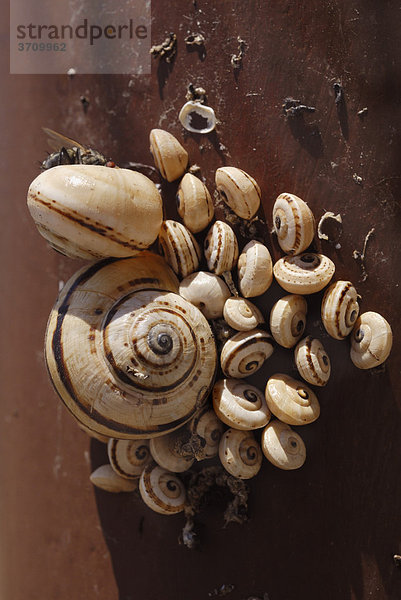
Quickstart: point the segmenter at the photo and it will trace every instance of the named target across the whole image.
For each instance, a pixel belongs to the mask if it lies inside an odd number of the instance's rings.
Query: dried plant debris
[[[361,186],[363,181],[361,176],[360,176],[356,173],[353,174],[353,179],[356,184]]]
[[[361,118],[363,118],[368,113],[368,109],[369,108],[365,107],[363,108],[357,112],[357,116]]]
[[[354,259],[359,261],[361,266],[362,274],[362,281],[366,281],[367,277],[368,279],[368,274],[365,267],[365,262],[366,250],[368,242],[370,238],[376,230],[373,228],[369,230],[365,237],[362,253],[356,250],[353,251],[353,257]]]
[[[317,229],[318,238],[321,239],[332,242],[337,242],[342,234],[342,219],[340,214],[335,215],[333,212],[327,211],[322,216],[319,221]]]
[[[199,461],[203,460],[206,456],[205,457],[205,452],[206,440],[197,434],[193,432],[191,435],[188,431],[188,435],[186,439],[182,438],[178,439],[175,444],[174,451],[180,456],[187,458],[194,458]]]
[[[166,39],[161,44],[152,46],[150,50],[150,54],[157,58],[163,59],[166,63],[171,63],[173,59],[176,54],[177,48],[177,37],[175,33],[170,33]]]
[[[185,44],[190,47],[196,46],[203,47],[205,43],[205,39],[203,35],[199,33],[192,33],[185,38]]]
[[[206,90],[202,87],[200,86],[196,86],[196,87],[191,83],[189,83],[186,95],[185,97],[187,101],[197,101],[203,104],[207,102]]]
[[[294,118],[300,116],[303,112],[312,113],[316,111],[316,107],[309,106],[302,104],[300,100],[295,99],[291,97],[286,97],[283,102],[282,106],[284,114],[288,117]]]
[[[235,585],[233,584],[228,583],[223,583],[222,585],[208,593],[208,596],[212,598],[219,597],[223,597],[231,593],[235,589]]]
[[[335,104],[338,105],[342,102],[344,98],[343,93],[343,89],[340,83],[339,82],[335,82],[333,85],[334,92]]]
[[[238,53],[231,56],[231,64],[233,68],[237,70],[242,68],[242,62],[245,55],[245,51],[247,46],[246,42],[239,36],[237,37],[238,45]]]

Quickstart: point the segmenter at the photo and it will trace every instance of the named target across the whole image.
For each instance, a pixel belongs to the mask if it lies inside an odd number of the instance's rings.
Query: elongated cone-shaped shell
[[[63,289],[49,319],[46,337],[46,358],[50,375],[57,391],[68,408],[77,419],[92,430],[103,435],[125,439],[150,438],[173,430],[188,422],[204,404],[213,383],[217,357],[213,336],[208,323],[200,311],[177,294],[178,280],[162,258],[149,252],[143,252],[139,256],[127,259],[101,261],[83,268],[70,279]]]
[[[186,277],[198,268],[201,255],[201,251],[197,242],[189,230],[179,222],[171,220],[165,220],[162,225],[159,236],[159,243],[166,261],[180,278]]]
[[[287,254],[296,255],[306,250],[313,240],[315,228],[315,220],[312,212],[306,203],[300,198],[293,194],[287,193],[283,193],[278,196],[273,207],[273,222],[275,231],[277,235],[279,244],[282,250]]]
[[[222,279],[218,276],[212,273],[199,271],[184,278],[181,282],[179,288],[179,294],[184,298],[196,306],[204,315],[208,319],[222,318],[225,301],[230,297],[230,290]]]
[[[390,326],[386,319],[378,313],[370,311],[360,315],[355,324],[351,337],[351,359],[355,366],[361,369],[369,369],[380,365],[387,359],[391,351],[392,345],[392,331]]]
[[[305,329],[306,323],[307,303],[303,296],[297,295],[287,295],[276,302],[272,308],[270,315],[270,328],[272,335],[277,343],[286,348],[290,348],[294,346],[301,337]]]
[[[216,170],[215,181],[217,189],[224,201],[239,217],[249,220],[255,215],[259,208],[261,195],[260,188],[254,179],[242,170],[235,167],[222,167]]]
[[[216,123],[216,117],[213,108],[200,103],[201,102],[187,101],[182,108],[179,114],[179,119],[184,128],[191,132],[196,133],[207,134],[214,130]]]
[[[273,465],[284,470],[292,470],[300,468],[304,463],[306,459],[306,450],[305,445],[301,437],[286,424],[278,420],[274,420],[267,425],[262,434],[261,445],[263,454]]]
[[[186,173],[180,183],[177,194],[177,209],[179,214],[183,220],[186,227],[193,233],[199,232],[206,228],[214,216],[214,206],[209,192],[205,184],[197,177],[191,173]]]
[[[246,298],[258,296],[264,293],[271,285],[273,278],[273,268],[270,253],[266,246],[256,240],[252,240],[244,248],[238,259],[238,283],[241,294]]]
[[[163,178],[170,182],[174,181],[183,175],[188,165],[188,155],[186,151],[174,136],[168,132],[160,129],[153,129],[150,133],[150,149],[156,166]]]
[[[203,456],[205,459],[215,457],[218,453],[219,443],[224,430],[224,426],[220,419],[217,416],[212,408],[206,407],[193,419],[189,426],[192,433],[199,435],[206,443],[203,449]]]
[[[108,443],[108,455],[111,467],[120,476],[127,479],[134,479],[139,477],[146,465],[152,461],[152,459],[149,448],[149,441],[144,439],[142,440],[124,440],[111,438]]]
[[[269,378],[267,383],[265,393],[267,404],[271,412],[280,420],[291,425],[302,425],[310,423],[316,420],[320,414],[320,408],[319,403],[313,391],[302,382],[295,380],[287,375],[279,373]]]
[[[240,332],[229,339],[224,345],[222,349],[220,358],[222,371],[227,377],[240,378],[247,377],[256,372],[271,355],[274,349],[271,336],[263,330],[255,329],[247,332]]]
[[[219,449],[219,454],[220,460],[224,468],[232,475],[241,479],[249,479],[257,475],[261,467],[262,461],[262,452],[259,444],[251,431],[243,431],[230,428],[221,438]]]
[[[100,489],[113,493],[128,492],[134,491],[138,486],[138,478],[129,480],[118,475],[110,465],[106,464],[99,467],[91,474],[90,479],[91,483]]]
[[[141,475],[139,483],[139,489],[142,499],[149,508],[160,514],[168,515],[175,514],[184,510],[186,499],[186,494],[184,485],[180,479],[174,474],[151,462],[144,470]]]
[[[218,275],[231,270],[235,266],[238,259],[238,243],[233,230],[229,225],[221,221],[216,221],[210,229],[206,237],[204,244],[204,252],[207,262],[209,270]]]
[[[282,288],[291,293],[298,294],[311,294],[320,291],[330,282],[335,270],[335,265],[329,258],[320,254],[307,253],[297,256],[287,256],[278,260],[273,267],[273,271],[277,281]]]
[[[121,257],[132,256],[151,245],[157,237],[163,220],[161,196],[153,182],[142,174],[125,169],[116,169],[95,165],[62,165],[43,171],[31,184],[28,191],[28,208],[39,231],[56,250],[71,257],[90,259],[106,257]]]
[[[181,430],[177,430],[163,436],[150,439],[150,450],[153,458],[156,462],[160,466],[169,471],[177,473],[186,471],[190,468],[194,461],[194,458],[180,455],[178,451],[178,443],[185,438],[188,438],[188,433],[185,429],[185,433]]]
[[[241,430],[253,430],[263,427],[269,422],[271,415],[266,403],[263,392],[246,382],[236,379],[230,378],[217,381],[213,389],[213,407],[218,417],[226,424],[230,427]]]
[[[299,373],[304,380],[311,384],[319,386],[325,386],[329,379],[331,371],[331,367],[330,360],[320,340],[308,336],[299,342],[295,349],[295,362]]]
[[[223,313],[224,318],[231,327],[239,331],[248,331],[265,322],[262,314],[258,308],[248,300],[238,296],[228,298],[225,303]]]
[[[321,308],[321,316],[323,324],[328,334],[334,338],[340,340],[345,338],[351,332],[359,313],[358,296],[355,288],[350,281],[338,281],[329,286],[324,295]]]

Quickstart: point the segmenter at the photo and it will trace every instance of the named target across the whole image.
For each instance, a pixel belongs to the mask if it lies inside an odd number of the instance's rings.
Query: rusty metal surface
[[[1,335],[0,496],[0,596],[9,600],[55,598],[202,600],[223,584],[236,585],[226,598],[238,600],[267,593],[270,600],[368,600],[395,600],[401,598],[401,571],[394,566],[392,554],[401,553],[401,473],[400,354],[398,327],[400,300],[400,78],[401,72],[399,6],[396,2],[317,0],[288,2],[181,0],[152,0],[152,41],[159,44],[170,30],[178,35],[177,59],[169,66],[153,61],[151,76],[8,76],[8,15],[2,20],[1,205],[2,237]],[[110,495],[93,489],[87,478],[92,469],[105,461],[105,448],[79,431],[51,388],[44,365],[42,347],[47,317],[61,285],[81,264],[53,252],[35,230],[25,206],[26,190],[45,154],[46,144],[41,128],[44,124],[109,154],[118,163],[133,161],[151,164],[147,135],[152,127],[164,127],[184,142],[192,162],[200,165],[212,191],[214,169],[225,164],[242,167],[260,183],[267,222],[271,229],[271,205],[280,191],[294,192],[308,202],[318,219],[327,210],[343,215],[341,249],[323,241],[317,247],[334,259],[338,277],[353,280],[360,294],[362,310],[380,311],[394,327],[394,349],[384,369],[372,372],[357,371],[349,360],[348,343],[322,337],[334,368],[328,388],[318,392],[323,411],[318,422],[301,429],[309,453],[306,465],[298,472],[282,472],[265,462],[261,473],[251,482],[250,518],[247,524],[223,526],[223,502],[208,506],[201,515],[201,549],[192,552],[177,543],[184,518],[156,516],[133,495]],[[185,134],[177,119],[189,82],[203,86],[219,120],[217,130],[207,136]],[[278,349],[255,380],[260,383],[277,370],[295,371],[289,353]],[[293,121],[284,117],[280,104],[289,95],[317,108],[315,112]],[[206,57],[187,51],[183,38],[199,31],[206,37]],[[362,249],[366,233],[375,228],[366,248],[366,281],[352,251]],[[241,70],[234,72],[229,60],[238,50],[237,35],[247,42]],[[319,332],[319,293],[310,303],[310,331]],[[266,313],[281,293],[276,285],[260,302]],[[163,186],[170,213],[174,214],[175,183]],[[342,82],[345,102],[335,105],[333,82]],[[276,259],[281,253],[268,232],[269,245]],[[79,98],[82,94],[90,101],[85,112]],[[366,106],[364,117],[356,114]]]

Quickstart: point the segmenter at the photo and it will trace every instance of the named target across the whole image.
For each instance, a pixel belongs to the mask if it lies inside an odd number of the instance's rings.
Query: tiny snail
[[[168,515],[175,514],[184,510],[186,499],[186,494],[184,485],[180,479],[174,474],[151,462],[142,472],[139,483],[139,489],[142,499],[148,507],[160,514]]]
[[[225,343],[222,349],[220,358],[222,371],[227,377],[240,378],[247,377],[254,373],[262,366],[266,359],[270,357],[274,350],[271,336],[263,330],[255,329],[250,331],[242,332],[237,333]]]
[[[207,406],[190,422],[189,427],[192,433],[200,436],[206,443],[203,449],[203,458],[207,459],[216,456],[218,453],[219,443],[224,430],[224,426],[220,419],[218,418],[213,409]]]
[[[227,425],[239,430],[253,430],[263,427],[269,422],[271,415],[266,403],[263,392],[246,382],[231,378],[220,380],[214,385],[212,394],[214,410],[219,418]]]
[[[176,196],[177,202],[177,209],[180,216],[183,220],[186,227],[193,233],[197,233],[205,229],[212,219],[214,215],[214,209],[212,200],[209,192],[205,184],[197,177],[191,173],[186,173],[182,179]]]
[[[230,327],[239,331],[248,331],[265,322],[262,314],[258,308],[248,300],[237,296],[238,297],[231,297],[227,299],[224,305],[223,314],[224,318]]]
[[[179,114],[179,120],[185,129],[193,133],[207,134],[214,130],[216,123],[216,117],[213,108],[205,105],[200,102],[188,101],[182,107]]]
[[[238,282],[240,291],[243,296],[247,298],[262,295],[271,285],[273,278],[273,271],[270,253],[266,246],[255,240],[251,240],[244,248],[238,259]]]
[[[138,488],[138,478],[134,479],[130,479],[124,478],[117,474],[113,468],[108,464],[99,467],[94,471],[92,473],[89,478],[92,484],[98,488],[108,492],[116,493],[125,492],[131,492]]]
[[[185,277],[193,272],[198,268],[201,255],[201,251],[197,242],[192,234],[185,226],[178,222],[173,220],[167,220],[163,222],[159,235],[159,244],[166,262],[170,265],[176,274],[181,278]]]
[[[306,450],[305,445],[300,435],[292,430],[290,426],[278,420],[274,420],[267,425],[262,434],[261,444],[263,455],[275,466],[284,470],[292,470],[300,468],[304,463],[306,459]]]
[[[283,193],[278,196],[273,207],[273,220],[274,228],[278,238],[278,242],[282,250],[288,254],[296,255],[306,250],[313,240],[315,228],[315,220],[312,212],[306,203],[294,194],[287,193]]]
[[[183,175],[188,165],[188,155],[186,151],[174,136],[168,132],[160,129],[153,129],[150,133],[150,150],[153,156],[156,167],[160,172],[163,178],[170,182],[174,181]]]
[[[335,266],[333,262],[327,257],[320,254],[307,253],[295,256],[287,256],[278,260],[273,267],[273,271],[279,285],[288,292],[296,294],[311,294],[322,290],[329,282],[334,274]]]
[[[215,181],[217,190],[224,201],[233,211],[237,215],[242,218],[249,220],[255,215],[259,208],[261,194],[259,186],[253,178],[242,170],[235,167],[222,167],[217,169],[215,176]]]
[[[311,384],[319,386],[325,386],[330,378],[331,368],[330,360],[322,344],[318,339],[313,339],[310,335],[299,342],[295,349],[295,362],[299,373],[304,380]]]
[[[124,440],[111,438],[108,443],[108,455],[111,467],[120,476],[127,479],[134,479],[139,477],[143,469],[152,459],[149,449],[149,441],[145,439],[139,440]]]
[[[242,479],[249,479],[258,474],[262,464],[262,451],[252,432],[250,431],[242,431],[230,428],[224,434],[221,439],[219,449],[219,454],[220,460],[224,468],[233,476]]]
[[[193,457],[184,456],[179,453],[179,442],[189,437],[186,429],[183,431],[179,429],[165,435],[150,439],[150,451],[153,458],[158,465],[169,471],[176,473],[184,472],[190,468],[194,461]]]
[[[313,391],[302,382],[295,380],[287,375],[278,373],[268,379],[266,386],[265,393],[267,404],[271,412],[280,420],[290,425],[302,425],[311,423],[319,417],[320,411],[319,403]]]
[[[321,309],[321,316],[323,324],[328,334],[332,337],[339,340],[344,339],[352,330],[359,313],[358,296],[355,288],[350,281],[338,281],[330,285],[325,292],[322,302]]]
[[[208,319],[216,319],[223,317],[223,310],[225,302],[230,296],[230,291],[225,282],[218,276],[212,273],[202,271],[198,271],[184,278],[181,282],[179,288],[179,294],[185,299],[197,307],[204,315]]]
[[[294,346],[301,337],[305,329],[306,324],[307,302],[303,296],[290,294],[280,299],[272,306],[270,317],[270,327],[272,335],[277,343],[286,348],[290,348]]]
[[[369,369],[380,365],[385,362],[391,352],[392,344],[392,331],[390,326],[386,319],[378,313],[370,311],[360,315],[355,324],[353,330],[351,337],[351,349],[350,354],[353,364],[360,369]]]

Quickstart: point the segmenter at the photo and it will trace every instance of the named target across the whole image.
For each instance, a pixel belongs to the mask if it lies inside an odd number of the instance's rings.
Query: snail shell
[[[295,362],[299,373],[304,380],[311,384],[319,386],[325,386],[329,379],[331,371],[331,367],[330,360],[320,340],[308,336],[299,342],[295,349]]]
[[[139,478],[143,469],[152,459],[149,448],[149,441],[144,439],[142,440],[126,440],[111,438],[108,442],[108,455],[111,467],[121,477],[128,479],[132,479]]]
[[[387,359],[391,351],[392,345],[392,331],[390,325],[384,317],[374,311],[370,311],[360,315],[355,324],[351,337],[351,359],[355,366],[361,369],[369,369],[380,365]]]
[[[303,296],[291,294],[279,299],[272,308],[270,315],[270,327],[272,335],[277,343],[286,348],[290,348],[294,346],[301,337],[305,329],[306,324],[307,302]]]
[[[224,304],[223,316],[229,326],[239,331],[248,331],[265,322],[262,314],[258,308],[248,300],[240,297],[229,297]]]
[[[287,256],[278,260],[273,267],[273,271],[279,285],[288,292],[296,294],[311,294],[319,291],[325,287],[329,282],[334,274],[335,266],[333,262],[327,257],[320,254],[306,253],[296,256]]]
[[[225,432],[221,439],[219,449],[219,454],[220,460],[224,468],[233,476],[242,479],[248,479],[254,477],[259,472],[262,462],[262,451],[252,432],[250,431],[242,431],[231,428]]]
[[[171,220],[167,220],[163,222],[159,235],[159,243],[165,259],[179,277],[185,277],[194,271],[198,268],[201,255],[201,251],[197,242],[189,230],[179,222]]]
[[[266,403],[263,392],[246,382],[230,378],[217,381],[214,387],[212,395],[213,399],[213,407],[218,417],[227,425],[239,430],[254,430],[265,426],[270,421],[271,415]]]
[[[295,380],[287,375],[279,373],[269,378],[266,387],[265,393],[267,404],[270,410],[277,418],[285,423],[292,425],[302,425],[310,423],[314,421],[319,417],[320,411],[319,403],[313,391],[302,382]]]
[[[207,134],[214,130],[216,123],[216,119],[214,109],[199,102],[189,101],[184,104],[179,113],[179,120],[184,128],[189,131],[195,133]]]
[[[97,440],[102,443],[107,444],[110,438],[106,436],[103,436],[94,432],[87,427],[85,426],[81,423],[77,422],[78,427],[83,431],[90,437]]]
[[[303,441],[299,434],[295,432],[286,424],[278,420],[274,420],[267,425],[262,434],[261,445],[263,454],[273,465],[284,470],[292,470],[300,468],[304,463],[306,459],[306,449]]]
[[[177,194],[177,209],[179,214],[183,220],[186,227],[193,233],[199,232],[206,228],[214,216],[214,209],[212,200],[209,192],[205,184],[197,177],[191,173],[186,173],[180,183]]]
[[[153,458],[159,466],[169,471],[177,473],[186,471],[190,468],[194,461],[194,457],[181,456],[177,450],[177,445],[183,438],[187,432],[186,429],[184,434],[182,430],[177,430],[160,437],[154,438],[150,440],[150,451]]]
[[[355,288],[350,281],[338,281],[329,286],[324,295],[321,308],[321,316],[323,324],[328,334],[334,338],[340,340],[345,338],[352,330],[359,313],[358,296]]]
[[[129,480],[118,475],[110,465],[106,464],[99,467],[90,475],[90,480],[92,484],[102,490],[114,493],[127,492],[133,492],[138,486],[138,478]]]
[[[205,407],[193,420],[190,424],[190,428],[191,432],[197,434],[207,442],[203,450],[203,455],[205,459],[215,457],[218,453],[219,443],[224,430],[223,422],[219,419],[212,408]]]
[[[161,196],[152,181],[140,173],[125,169],[115,169],[97,165],[60,165],[42,172],[30,185],[27,199],[29,211],[39,231],[54,249],[70,257],[77,257],[91,260],[95,258],[132,256],[151,245],[157,237],[163,218]]]
[[[184,485],[180,479],[174,474],[151,462],[142,472],[139,483],[139,489],[142,499],[148,507],[160,514],[169,515],[183,511],[186,503],[186,495]]]
[[[248,332],[240,332],[236,334],[225,343],[221,352],[221,367],[224,373],[227,377],[240,378],[248,377],[254,373],[262,366],[266,359],[270,357],[274,349],[271,336],[263,330],[255,329]]]
[[[247,298],[262,295],[270,286],[273,279],[273,273],[272,262],[269,250],[260,242],[252,240],[244,248],[238,259],[238,282],[240,291],[243,296]]]
[[[153,129],[150,133],[150,149],[156,166],[163,178],[170,182],[174,181],[183,175],[188,165],[188,153],[173,135],[168,132],[161,129]]]
[[[217,360],[214,340],[210,327],[201,312],[177,294],[178,282],[174,274],[162,258],[149,252],[143,252],[139,256],[127,259],[101,261],[84,267],[67,282],[50,316],[46,336],[46,356],[49,372],[55,387],[65,404],[77,419],[92,430],[103,435],[125,439],[150,438],[174,430],[190,420],[205,402],[213,383]]]
[[[215,181],[217,190],[227,205],[241,218],[249,220],[255,215],[259,208],[260,204],[261,192],[259,186],[253,178],[242,170],[235,167],[222,167],[217,169],[215,176]]]
[[[224,305],[226,301],[230,296],[230,290],[222,279],[213,273],[199,271],[188,276],[181,281],[179,288],[179,294],[188,301],[195,305],[204,315],[208,319],[222,318]]]
[[[277,235],[279,244],[282,250],[288,254],[296,255],[304,251],[311,243],[314,237],[315,225],[315,220],[312,212],[306,203],[300,198],[293,194],[287,193],[283,193],[278,196],[273,207],[273,218],[274,228]]]
[[[206,237],[204,245],[204,251],[209,270],[218,275],[231,270],[235,265],[237,261],[239,252],[238,247],[238,243],[234,232],[230,226],[224,222],[220,221],[216,221],[210,229]]]

